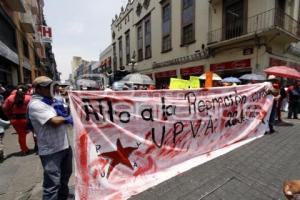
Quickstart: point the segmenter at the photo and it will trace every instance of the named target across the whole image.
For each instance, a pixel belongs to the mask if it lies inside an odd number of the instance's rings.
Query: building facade
[[[88,61],[83,59],[83,58],[76,56],[74,56],[72,62],[71,61],[72,67],[72,77],[75,83],[77,82],[75,81],[83,78],[87,78],[88,79],[92,74],[92,77],[95,73],[95,69],[96,71],[99,67],[99,62],[97,61]]]
[[[130,72],[137,71],[149,75],[156,81],[158,88],[164,87],[169,81],[171,77],[187,78],[192,75],[198,76],[206,71],[213,71],[224,77],[229,76],[238,76],[249,72],[263,73],[263,69],[272,66],[282,64],[298,67],[300,63],[298,45],[300,29],[298,24],[299,16],[299,0],[209,0],[205,1],[187,0],[129,0],[125,8],[121,8],[120,14],[115,16],[111,24],[112,38],[112,67],[116,72],[123,66]]]
[[[108,72],[108,74],[112,73],[118,69],[112,67],[113,50],[113,49],[112,45],[109,45],[105,50],[100,53],[99,62],[100,64],[98,70],[95,72],[99,73]]]
[[[72,75],[72,80],[74,80],[76,75],[76,72],[80,65],[82,60],[82,58],[78,56],[73,56],[71,63],[71,69],[72,73],[71,77]]]
[[[54,57],[54,55],[47,52],[52,51],[52,46],[48,47],[48,51],[46,45],[42,42],[40,34],[38,34],[38,30],[39,26],[45,23],[43,12],[44,3],[43,0],[1,0],[0,3],[0,81],[3,85],[16,85],[20,83],[31,83],[36,76],[44,74],[50,76],[55,79],[59,79]]]

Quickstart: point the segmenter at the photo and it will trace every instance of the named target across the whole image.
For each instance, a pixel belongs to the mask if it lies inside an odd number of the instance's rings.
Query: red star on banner
[[[135,150],[139,148],[135,147],[129,147],[123,148],[122,144],[121,143],[119,138],[117,141],[117,151],[103,153],[98,156],[100,156],[108,158],[112,160],[110,164],[110,166],[107,173],[107,178],[109,178],[109,176],[112,171],[118,164],[122,164],[133,170],[134,169],[131,163],[128,158],[129,158],[130,154]]]

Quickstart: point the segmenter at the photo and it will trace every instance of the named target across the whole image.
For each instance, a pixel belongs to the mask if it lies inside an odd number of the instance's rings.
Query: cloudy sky
[[[111,36],[110,25],[115,14],[119,13],[122,5],[126,6],[127,0],[44,0],[45,4],[44,13],[48,26],[51,26],[53,30],[53,49],[59,70],[62,74],[61,79],[66,80],[71,72],[71,61],[73,56],[80,56],[86,60],[98,60],[101,51],[105,49],[111,42]]]

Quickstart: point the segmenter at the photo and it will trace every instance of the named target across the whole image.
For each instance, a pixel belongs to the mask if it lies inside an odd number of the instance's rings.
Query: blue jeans
[[[65,200],[67,199],[69,194],[69,190],[68,185],[69,179],[72,173],[72,151],[71,147],[67,149],[53,154],[44,156],[40,156],[42,164],[44,170],[43,193],[43,200]]]

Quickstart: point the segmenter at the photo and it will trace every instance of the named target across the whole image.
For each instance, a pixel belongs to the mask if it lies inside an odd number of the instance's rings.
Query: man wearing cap
[[[40,157],[44,171],[43,190],[43,200],[63,200],[68,198],[69,192],[68,184],[72,171],[72,152],[67,135],[67,125],[72,123],[71,116],[60,116],[53,106],[54,100],[51,95],[51,89],[53,81],[49,78],[44,76],[40,76],[35,79],[32,86],[35,88],[35,94],[33,95],[28,108],[28,115],[32,126],[37,136],[38,149],[38,153]]]

